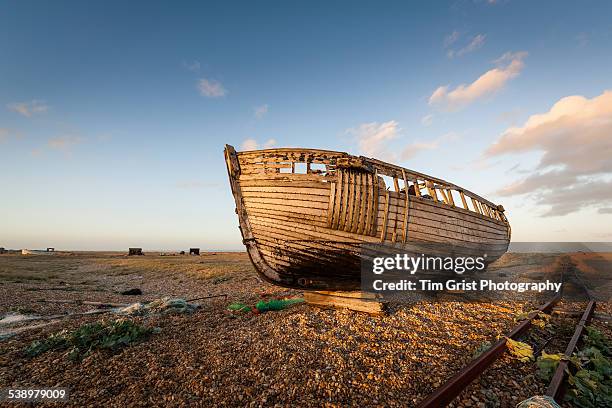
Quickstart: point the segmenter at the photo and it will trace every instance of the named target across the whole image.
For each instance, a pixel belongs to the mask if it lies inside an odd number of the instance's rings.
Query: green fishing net
[[[233,311],[241,312],[246,311],[250,311],[251,309],[248,305],[241,303],[236,302],[234,303],[233,303],[228,306],[228,310]]]
[[[290,299],[273,299],[269,301],[259,301],[255,306],[259,312],[274,311],[282,310],[294,304],[304,302],[304,298],[292,298]]]
[[[291,298],[289,299],[274,299],[267,301],[262,300],[257,303],[254,308],[255,310],[249,306],[245,304],[237,302],[232,303],[228,306],[228,310],[235,312],[247,312],[252,310],[255,312],[263,313],[269,311],[277,311],[285,309],[290,306],[295,304],[304,302],[304,298]]]

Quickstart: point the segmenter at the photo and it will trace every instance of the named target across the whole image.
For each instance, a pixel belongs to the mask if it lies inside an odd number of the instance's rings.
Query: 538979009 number
[[[20,401],[24,402],[35,401],[68,401],[69,391],[65,388],[12,388],[8,387],[0,390],[0,401]]]

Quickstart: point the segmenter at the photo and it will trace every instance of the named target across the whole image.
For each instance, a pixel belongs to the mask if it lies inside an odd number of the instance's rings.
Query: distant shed
[[[189,254],[192,255],[198,255],[199,257],[200,253],[200,248],[190,248],[189,250]]]
[[[53,255],[56,253],[52,252],[49,252],[45,250],[38,250],[22,249],[21,252],[22,255]]]
[[[144,255],[142,248],[129,248],[128,256],[133,256],[137,255],[140,256]]]
[[[55,252],[55,248],[51,247],[49,247],[45,250],[48,252]]]

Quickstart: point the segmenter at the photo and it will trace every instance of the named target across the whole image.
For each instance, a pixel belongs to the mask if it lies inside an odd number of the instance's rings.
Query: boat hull
[[[226,146],[225,154],[230,182],[245,246],[258,273],[268,281],[281,286],[310,290],[360,290],[362,260],[381,254],[407,253],[446,256],[485,256],[486,262],[492,262],[506,252],[510,238],[510,226],[501,208],[461,188],[461,201],[466,208],[455,205],[458,187],[434,178],[378,161],[337,152],[305,149],[279,149],[237,153],[231,146]],[[466,203],[474,200],[472,211]]]

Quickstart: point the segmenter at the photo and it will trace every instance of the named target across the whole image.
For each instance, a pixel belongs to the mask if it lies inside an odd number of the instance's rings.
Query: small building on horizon
[[[141,256],[145,254],[142,252],[142,248],[129,248],[128,255],[129,256]]]

